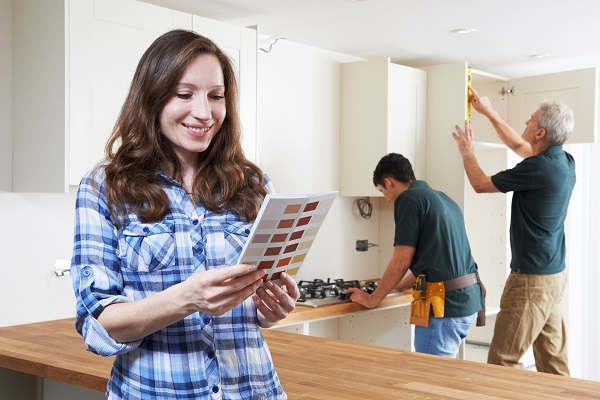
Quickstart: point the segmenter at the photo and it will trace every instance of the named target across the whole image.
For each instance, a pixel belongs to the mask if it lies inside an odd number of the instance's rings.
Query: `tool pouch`
[[[420,295],[421,291],[413,289],[413,293],[414,301],[411,302],[411,312],[410,323],[419,326],[428,327],[429,321],[430,309],[431,303],[428,301],[421,300]]]
[[[417,278],[416,282],[413,286],[413,301],[411,304],[411,314],[410,323],[419,326],[428,327],[431,309],[433,306],[433,313],[435,318],[443,318],[445,309],[445,290],[443,282],[426,282],[425,275],[421,274]]]
[[[413,300],[411,303],[411,312],[410,323],[419,326],[428,327],[430,313],[431,303],[426,300],[426,284],[425,275],[422,274],[417,276],[415,284],[413,284]]]
[[[443,318],[445,310],[445,288],[443,282],[427,282],[426,287],[426,300],[430,301],[432,305],[433,309],[434,317],[439,318]]]

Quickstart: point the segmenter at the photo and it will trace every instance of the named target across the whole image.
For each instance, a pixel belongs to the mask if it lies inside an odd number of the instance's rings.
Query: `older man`
[[[513,192],[510,233],[512,258],[510,266],[512,271],[506,282],[500,305],[488,358],[488,363],[519,367],[521,357],[532,345],[537,371],[569,376],[566,331],[561,310],[561,302],[567,279],[565,260],[565,243],[564,222],[573,188],[576,180],[574,158],[561,147],[573,132],[574,122],[572,110],[564,105],[553,102],[543,102],[526,123],[525,131],[520,135],[502,118],[492,106],[489,99],[473,90],[470,102],[474,109],[489,119],[502,141],[512,150],[525,159],[512,168],[488,177],[481,169],[474,154],[474,139],[470,124],[465,122],[464,132],[458,125],[453,135],[463,158],[464,168],[472,186],[477,193]]]

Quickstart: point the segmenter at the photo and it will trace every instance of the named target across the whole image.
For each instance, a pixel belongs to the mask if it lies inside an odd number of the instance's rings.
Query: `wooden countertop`
[[[270,348],[277,371],[290,400],[409,399],[545,399],[586,399],[599,398],[600,383],[467,361],[457,360],[366,345],[268,330],[263,332]],[[112,364],[113,358],[103,358],[85,351],[82,338],[75,332],[73,319],[68,319],[0,328],[0,367],[47,378],[104,392]]]
[[[75,330],[74,319],[59,320],[0,328],[0,367],[42,377],[91,389],[104,392],[112,366],[114,357],[106,358],[86,352],[82,337]]]

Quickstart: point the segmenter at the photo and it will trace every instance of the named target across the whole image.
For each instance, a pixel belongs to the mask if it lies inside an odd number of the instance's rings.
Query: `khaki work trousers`
[[[501,298],[500,311],[497,316],[491,345],[488,356],[488,363],[506,366],[522,368],[520,360],[529,347],[533,345],[533,350],[537,371],[561,375],[569,376],[566,331],[562,314],[561,303],[567,280],[567,274],[566,269],[560,273],[548,275],[540,275],[511,273],[508,278]]]

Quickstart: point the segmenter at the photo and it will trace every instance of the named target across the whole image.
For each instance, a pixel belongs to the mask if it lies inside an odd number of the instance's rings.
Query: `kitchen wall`
[[[269,54],[259,50],[259,97],[258,101],[259,163],[271,177],[279,193],[316,192],[339,189],[339,97],[340,63],[355,59],[345,55],[324,51],[284,40],[277,43]],[[0,267],[3,274],[0,284],[0,326],[5,326],[72,317],[75,312],[70,277],[54,277],[54,264],[57,259],[69,259],[71,254],[74,212],[75,186],[68,194],[18,193],[0,190],[0,218],[4,228],[0,232],[0,250],[3,258]],[[340,198],[335,202],[299,275],[298,279],[331,278],[359,279],[376,277],[379,273],[379,255],[377,247],[361,254],[354,249],[356,239],[366,239],[375,243],[379,242],[378,202],[374,201],[373,219],[365,220],[359,216],[354,198]],[[10,42],[11,0],[0,0],[0,26],[2,30],[0,53],[0,88],[11,88],[11,46]],[[4,186],[10,181],[10,118],[11,90],[0,90],[0,104],[7,106],[1,108],[0,129],[2,174],[9,174],[0,180]],[[36,110],[31,110],[34,119]]]
[[[0,235],[2,261],[0,268],[2,275],[0,282],[0,302],[2,306],[0,313],[0,326],[5,326],[71,317],[74,315],[74,300],[69,277],[56,278],[53,271],[55,260],[70,258],[73,231],[74,201],[74,194],[25,194],[0,192],[0,219],[4,225]]]

